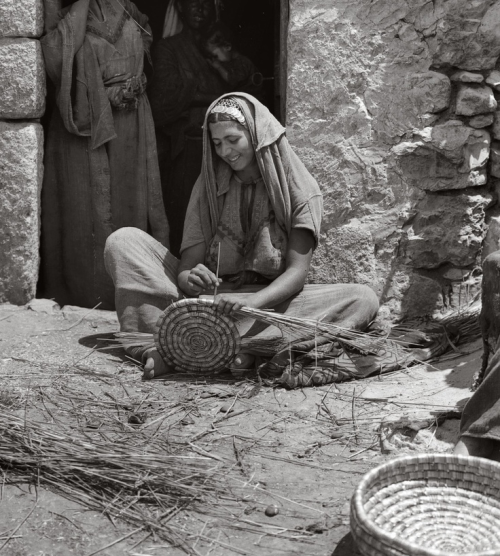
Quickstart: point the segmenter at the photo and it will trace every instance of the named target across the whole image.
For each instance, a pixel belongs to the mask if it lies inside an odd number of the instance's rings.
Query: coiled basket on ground
[[[442,454],[425,454],[399,458],[380,466],[367,474],[356,489],[351,504],[351,531],[360,552],[365,556],[450,556],[466,554],[470,556],[500,556],[500,464],[480,458]]]
[[[156,347],[165,361],[177,369],[190,372],[205,373],[217,372],[225,369],[238,353],[240,348],[240,336],[235,323],[231,318],[216,312],[213,306],[213,301],[204,299],[183,299],[172,304],[163,312],[158,320],[154,337]]]

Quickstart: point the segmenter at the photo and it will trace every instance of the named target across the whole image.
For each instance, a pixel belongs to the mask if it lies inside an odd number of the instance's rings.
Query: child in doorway
[[[204,36],[203,45],[203,49],[207,57],[207,61],[219,74],[222,78],[230,87],[232,91],[239,91],[258,96],[261,90],[262,86],[263,77],[251,60],[233,49],[232,42],[229,30],[220,23],[215,23],[209,27]]]

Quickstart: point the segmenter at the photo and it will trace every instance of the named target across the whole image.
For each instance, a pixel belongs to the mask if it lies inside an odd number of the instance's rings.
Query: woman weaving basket
[[[204,292],[217,290],[216,307],[221,314],[232,314],[243,306],[259,309],[270,309],[287,315],[331,322],[347,328],[362,329],[372,321],[378,311],[378,299],[369,287],[355,284],[305,285],[313,252],[318,242],[322,212],[322,195],[316,182],[289,146],[284,129],[265,107],[252,96],[241,93],[231,93],[220,98],[208,109],[204,125],[204,147],[202,172],[193,190],[185,222],[180,262],[162,245],[144,232],[134,228],[121,228],[108,238],[104,261],[116,287],[116,306],[122,332],[153,332],[159,316],[168,305],[184,297],[196,297]],[[129,354],[145,363],[144,378],[160,376],[170,370],[155,349],[128,348]],[[272,326],[246,320],[238,323],[241,335],[260,335],[266,338],[282,334]],[[251,366],[251,358],[240,354],[232,365]]]

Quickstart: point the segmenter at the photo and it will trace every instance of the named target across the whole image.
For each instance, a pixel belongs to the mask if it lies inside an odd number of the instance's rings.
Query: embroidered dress
[[[248,184],[243,184],[234,174],[229,183],[229,187],[225,195],[224,207],[217,226],[217,230],[207,250],[205,263],[215,274],[217,267],[218,251],[220,242],[220,262],[219,275],[224,279],[239,275],[244,271],[254,273],[252,283],[263,282],[258,278],[265,278],[268,283],[284,272],[287,243],[286,233],[277,222],[262,179]]]
[[[143,73],[144,54],[153,39],[140,29],[136,21],[147,30],[147,20],[129,0],[97,0],[102,13],[102,19],[89,10],[85,40],[78,52],[74,51],[74,33],[69,15],[62,13],[58,26],[41,40],[48,74],[56,89],[57,105],[52,108],[45,153],[45,172],[42,193],[42,254],[41,283],[43,296],[55,298],[61,304],[69,303],[90,307],[102,302],[101,308],[114,308],[114,287],[104,268],[103,256],[105,241],[112,232],[124,226],[133,226],[150,233],[164,245],[168,245],[168,226],[163,208],[153,120],[145,92],[146,82]]]

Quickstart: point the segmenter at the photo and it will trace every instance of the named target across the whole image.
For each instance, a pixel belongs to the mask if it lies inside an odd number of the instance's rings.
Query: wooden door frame
[[[277,31],[279,34],[279,44],[276,50],[275,71],[275,97],[279,105],[275,107],[275,112],[283,126],[286,125],[287,80],[287,56],[288,38],[289,16],[290,9],[289,6],[289,0],[279,0],[278,11],[279,25],[277,25]]]

